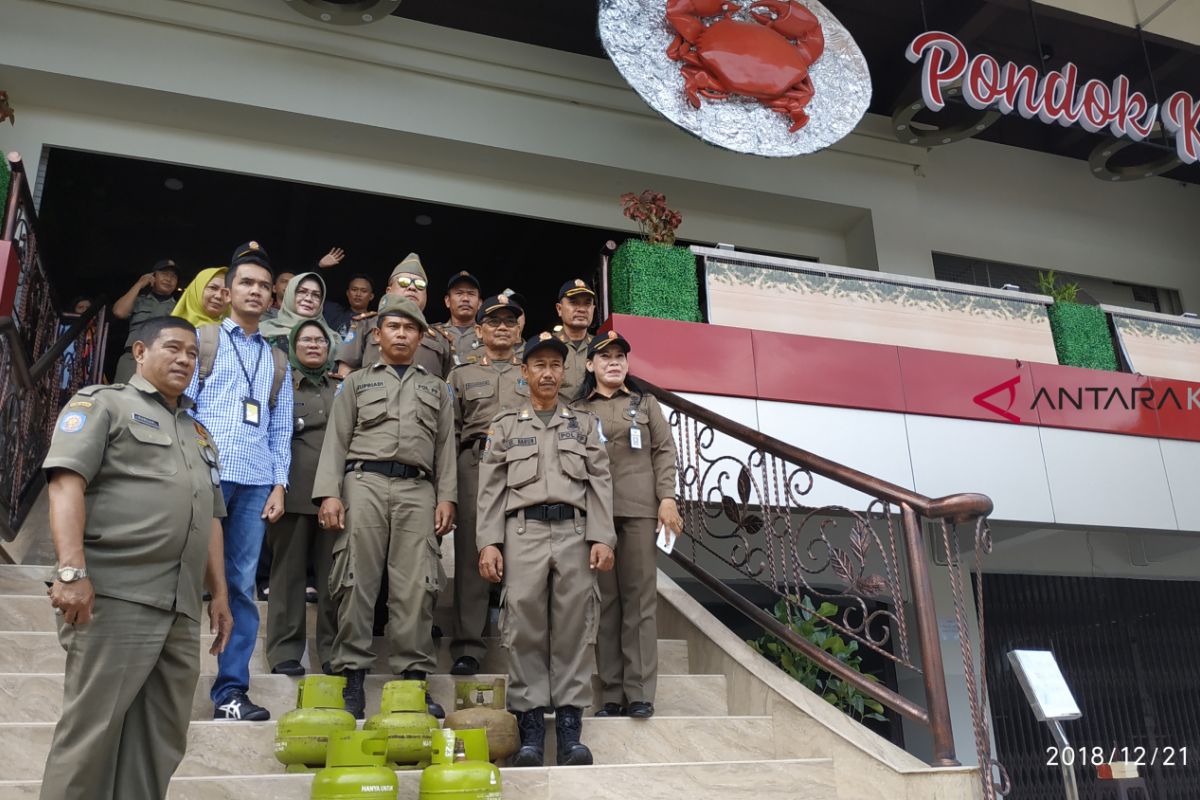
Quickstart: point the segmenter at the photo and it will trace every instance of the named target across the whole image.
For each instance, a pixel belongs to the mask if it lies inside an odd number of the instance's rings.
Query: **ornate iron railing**
[[[81,386],[101,381],[107,330],[106,308],[98,301],[82,315],[59,314],[37,235],[37,216],[26,172],[18,155],[12,154],[8,159],[11,176],[0,242],[3,258],[0,262],[0,538],[13,540],[40,486],[40,469],[60,406]]]
[[[989,800],[1008,790],[1004,770],[992,761],[986,713],[986,662],[972,651],[958,534],[960,525],[969,528],[975,539],[976,565],[991,546],[987,518],[993,502],[982,494],[962,494],[932,499],[820,457],[714,413],[671,392],[647,384],[647,389],[667,407],[678,450],[678,492],[685,534],[672,553],[673,560],[723,600],[768,632],[808,656],[826,671],[903,716],[927,726],[933,735],[933,766],[957,766],[935,603],[922,519],[934,523],[939,545],[945,552],[985,798]],[[843,610],[824,620],[842,636],[924,679],[925,707],[850,668],[735,591],[714,570],[767,588],[799,621],[801,596],[832,602]],[[814,489],[818,478],[828,480],[844,497],[848,488],[862,494],[863,508],[820,504]],[[981,579],[975,604],[981,642],[983,630]],[[912,626],[904,610],[911,602]]]

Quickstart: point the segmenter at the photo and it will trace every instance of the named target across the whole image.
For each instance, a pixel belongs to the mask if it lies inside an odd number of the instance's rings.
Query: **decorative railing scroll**
[[[970,525],[976,535],[976,564],[991,547],[986,520],[993,503],[984,495],[964,494],[934,500],[812,454],[712,412],[680,396],[650,385],[646,388],[664,404],[677,446],[677,493],[685,531],[671,558],[726,602],[837,677],[904,716],[931,728],[935,766],[957,766],[937,620],[921,518],[939,525],[947,558],[980,765],[992,765],[981,674],[976,682],[956,527]],[[842,610],[823,620],[843,635],[905,670],[920,674],[925,685],[926,708],[850,669],[741,596],[713,572],[750,580],[768,590],[799,619],[801,596],[830,601]],[[985,800],[1007,790],[1002,767],[995,782],[990,769],[981,769]],[[838,498],[862,498],[862,508],[822,501],[830,492],[816,491],[818,477],[836,488]],[[906,603],[913,607],[911,622],[904,612]]]
[[[61,315],[57,309],[52,286],[45,269],[37,231],[37,216],[24,166],[14,153],[8,160],[11,176],[0,241],[9,244],[16,256],[0,266],[0,537],[9,540],[14,538],[37,493],[33,489],[39,484],[41,463],[45,455],[60,407],[81,386],[101,382],[107,329],[106,308],[98,302],[82,315]]]

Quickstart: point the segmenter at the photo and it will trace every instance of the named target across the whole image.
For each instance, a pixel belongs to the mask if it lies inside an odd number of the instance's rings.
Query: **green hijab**
[[[320,386],[324,375],[329,371],[329,363],[324,364],[315,368],[305,366],[298,358],[296,342],[302,329],[310,325],[315,326],[325,334],[330,343],[330,350],[332,354],[334,339],[329,339],[331,333],[316,319],[305,319],[294,327],[288,336],[288,359],[294,372],[298,373],[302,376],[302,380],[307,380],[315,386]]]
[[[304,317],[297,311],[295,294],[301,284],[307,280],[315,280],[320,285],[323,301],[327,294],[325,283],[317,273],[307,272],[296,275],[288,285],[276,317],[262,322],[259,329],[261,334],[269,340],[280,340],[279,347],[283,349],[285,342],[291,359],[293,352],[291,339],[296,327],[305,322],[315,322],[321,327],[330,341],[330,368],[335,363],[337,351],[342,341],[340,335],[328,325],[320,311],[315,317]]]

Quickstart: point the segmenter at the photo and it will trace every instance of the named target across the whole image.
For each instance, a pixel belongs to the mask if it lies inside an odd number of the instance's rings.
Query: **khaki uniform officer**
[[[389,662],[392,672],[408,679],[423,679],[436,665],[432,635],[434,597],[439,587],[438,539],[450,530],[455,517],[456,483],[453,409],[448,386],[412,360],[427,322],[412,300],[392,293],[381,300],[377,333],[381,361],[351,374],[337,391],[313,490],[313,501],[320,503],[319,525],[336,533],[330,587],[339,611],[331,667],[347,676],[346,708],[360,718],[364,715],[363,679],[374,660],[372,633],[374,606],[382,581],[387,577]]]
[[[224,576],[221,526],[214,518],[225,516],[216,446],[206,429],[186,413],[190,402],[183,393],[194,369],[198,344],[191,324],[169,316],[146,322],[131,350],[139,371],[127,384],[87,387],[74,396],[59,417],[44,467],[49,474],[50,524],[58,562],[57,577],[48,594],[59,614],[58,637],[67,653],[61,718],[56,727],[41,787],[42,800],[161,799],[186,749],[188,723],[199,672],[201,597],[206,571],[213,598],[209,613],[217,639],[211,651],[223,650],[232,625]]]
[[[476,317],[481,304],[481,286],[479,280],[469,272],[464,270],[453,275],[448,283],[444,299],[444,303],[451,316],[449,321],[434,324],[433,328],[446,335],[454,347],[458,363],[468,363],[470,355],[482,356],[481,343],[476,333]]]
[[[480,455],[493,419],[498,413],[528,404],[530,392],[513,350],[517,337],[518,316],[524,311],[505,294],[485,299],[476,315],[483,343],[482,356],[474,362],[456,367],[451,373],[449,383],[455,397],[455,422],[459,445],[458,468],[458,517],[454,540],[456,570],[454,588],[454,635],[450,649],[454,662],[450,673],[460,675],[476,674],[486,651],[482,636],[487,622],[490,588],[477,569],[479,547],[476,543],[476,504]]]
[[[580,741],[582,708],[591,703],[592,647],[597,629],[599,594],[595,572],[611,568],[616,538],[612,524],[612,487],[601,427],[594,416],[557,403],[565,345],[551,334],[544,333],[526,343],[522,370],[530,387],[530,404],[496,416],[480,469],[477,535],[481,575],[493,582],[505,581],[501,618],[501,638],[509,657],[509,705],[517,716],[522,741],[513,766],[539,766],[543,763],[544,713],[555,708],[558,765],[592,764],[592,754]]]
[[[596,414],[604,427],[614,486],[614,520],[618,538],[615,570],[600,575],[602,606],[596,650],[603,705],[596,716],[616,716],[624,713],[636,718],[652,717],[657,678],[656,577],[656,527],[664,524],[677,536],[682,526],[675,500],[677,451],[669,425],[656,398],[642,391],[628,374],[629,343],[615,331],[595,338],[589,348],[588,374],[583,387],[585,398],[572,406]]]
[[[378,327],[379,315],[357,322],[339,349],[336,358],[343,374],[365,366],[370,366],[379,360],[379,347],[372,331]],[[450,339],[443,331],[427,327],[412,362],[423,367],[425,371],[437,378],[445,379],[455,364],[455,351]],[[428,280],[418,254],[411,253],[393,269],[385,294],[392,294],[410,297],[423,314],[426,305]]]
[[[300,676],[306,672],[301,662],[306,644],[306,593],[308,565],[312,563],[317,591],[316,653],[319,664],[328,665],[337,628],[336,612],[329,594],[329,578],[334,537],[317,527],[317,508],[312,502],[312,489],[337,383],[327,375],[331,334],[314,320],[298,325],[287,338],[294,397],[289,488],[282,517],[268,528],[267,541],[272,553],[269,583],[271,590],[268,599],[266,641],[267,658],[273,673]]]
[[[554,333],[567,347],[564,363],[564,375],[560,393],[561,402],[569,403],[575,400],[586,373],[587,352],[590,339],[588,330],[593,321],[596,307],[594,291],[581,279],[575,279],[562,284],[555,310],[562,323],[554,328]]]

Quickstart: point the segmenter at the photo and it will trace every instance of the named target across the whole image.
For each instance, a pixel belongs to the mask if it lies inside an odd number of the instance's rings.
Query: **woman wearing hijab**
[[[306,639],[306,576],[311,562],[317,589],[316,661],[324,668],[329,659],[336,630],[336,619],[328,589],[333,537],[317,527],[316,508],[310,498],[329,415],[338,382],[328,376],[328,364],[333,340],[319,320],[304,320],[288,336],[288,352],[294,393],[292,454],[284,516],[268,527],[267,544],[273,555],[270,567],[266,636],[266,654],[273,673],[297,676],[305,674],[302,658]]]
[[[228,305],[224,293],[224,276],[227,271],[227,267],[214,267],[200,271],[187,287],[172,311],[172,316],[184,319],[196,327],[221,321],[228,313]]]
[[[290,354],[289,338],[299,324],[311,320],[317,323],[327,335],[331,343],[330,354],[330,367],[342,339],[324,319],[322,311],[326,290],[325,281],[316,273],[308,272],[297,275],[289,282],[276,318],[262,321],[259,329],[261,334],[276,347]]]

